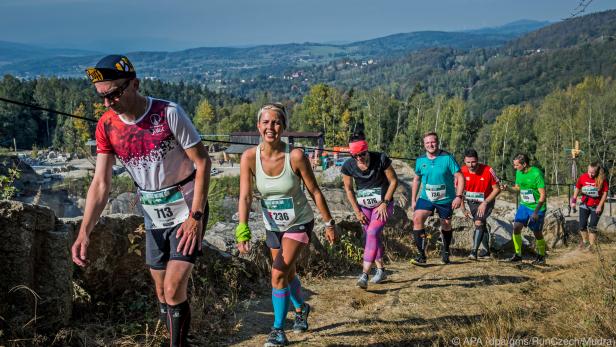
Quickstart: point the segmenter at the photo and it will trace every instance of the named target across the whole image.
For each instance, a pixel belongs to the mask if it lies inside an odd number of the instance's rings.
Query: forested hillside
[[[608,34],[616,25],[616,11],[609,11],[562,22],[532,33],[505,47],[470,49],[437,47],[420,50],[399,58],[386,58],[377,64],[340,58],[327,65],[283,72],[288,78],[255,77],[253,81],[230,82],[215,91],[201,84],[144,79],[142,89],[144,94],[177,101],[188,111],[202,134],[223,134],[254,129],[256,110],[266,101],[279,100],[287,104],[291,112],[290,130],[324,131],[327,146],[344,145],[353,129],[363,127],[373,150],[384,150],[392,155],[414,158],[422,152],[420,138],[425,131],[434,130],[440,134],[444,147],[459,157],[465,148],[472,146],[505,177],[511,178],[513,173],[508,162],[517,151],[527,152],[544,169],[552,182],[571,181],[567,149],[579,141],[584,152],[581,158],[582,164],[598,159],[611,169],[616,159],[616,120],[613,113],[616,108],[616,42]],[[0,103],[0,145],[7,146],[15,138],[20,148],[47,147],[73,149],[92,135],[93,125],[11,105]],[[104,111],[86,79],[39,78],[25,81],[7,75],[0,82],[0,96],[95,118]],[[544,42],[543,34],[549,37],[568,37],[547,49],[528,42]],[[177,71],[183,71],[186,66],[177,61]],[[596,20],[600,27],[591,26]]]

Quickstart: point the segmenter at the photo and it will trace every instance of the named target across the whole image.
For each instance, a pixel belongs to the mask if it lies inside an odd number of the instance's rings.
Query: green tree
[[[216,128],[216,124],[214,123],[215,117],[214,109],[210,103],[207,99],[202,99],[199,103],[195,111],[195,114],[193,118],[193,122],[199,133],[203,135],[207,134],[211,134],[215,132]]]

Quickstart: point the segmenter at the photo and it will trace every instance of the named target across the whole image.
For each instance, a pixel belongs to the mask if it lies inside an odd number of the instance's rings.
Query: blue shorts
[[[545,215],[545,210],[538,212],[538,221],[534,221],[530,218],[535,211],[523,205],[520,205],[517,211],[514,219],[514,223],[519,223],[528,228],[534,232],[538,232],[542,231]]]
[[[451,219],[453,214],[453,210],[451,204],[451,202],[443,204],[439,204],[433,203],[425,199],[419,198],[416,203],[415,210],[424,210],[431,211],[433,214],[435,210],[439,213],[438,214],[441,219]]]

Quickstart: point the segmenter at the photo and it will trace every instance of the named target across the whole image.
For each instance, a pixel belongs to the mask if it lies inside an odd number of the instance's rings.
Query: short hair
[[[273,103],[269,103],[262,106],[258,112],[257,117],[257,121],[259,122],[262,115],[263,111],[267,110],[271,110],[275,112],[282,120],[282,124],[284,129],[286,129],[287,121],[287,114],[285,106],[281,103],[277,102]]]
[[[518,153],[514,158],[514,160],[516,160],[523,164],[529,165],[530,164],[530,160],[528,156],[529,155],[527,155],[523,153]]]
[[[421,138],[424,139],[429,136],[434,136],[438,142],[439,140],[438,136],[436,132],[431,131],[429,132],[424,133],[423,137]]]
[[[468,148],[470,149],[466,149],[464,153],[464,157],[471,157],[479,159],[478,154],[476,150],[472,148]]]

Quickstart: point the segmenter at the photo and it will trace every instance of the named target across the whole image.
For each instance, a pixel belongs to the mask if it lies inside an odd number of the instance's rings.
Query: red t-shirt
[[[576,184],[576,188],[580,191],[581,195],[581,202],[587,206],[592,207],[598,206],[600,201],[603,194],[608,191],[608,187],[606,179],[603,182],[601,188],[595,187],[595,179],[590,177],[589,173],[583,173],[579,178]]]
[[[470,172],[467,166],[462,166],[461,171],[465,179],[465,199],[468,201],[477,202],[481,202],[490,195],[493,190],[492,186],[498,184],[499,180],[494,171],[490,166],[483,164],[479,164],[475,173]]]

